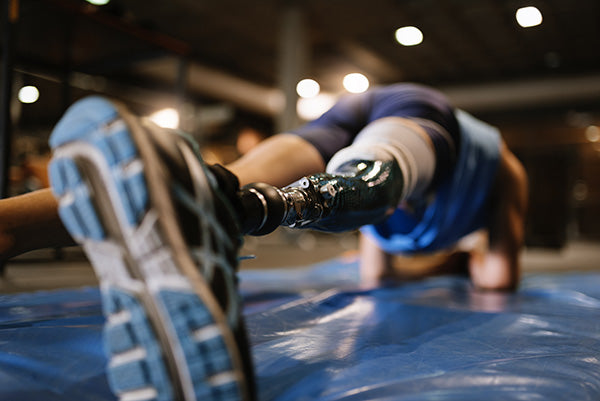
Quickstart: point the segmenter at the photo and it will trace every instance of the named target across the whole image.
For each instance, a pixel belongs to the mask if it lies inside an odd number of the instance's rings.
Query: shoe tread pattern
[[[105,348],[110,360],[107,374],[112,390],[123,398],[163,401],[174,400],[174,394],[163,358],[161,345],[139,296],[125,290],[114,283],[103,283],[102,292],[104,313],[107,319],[104,329]],[[69,110],[53,131],[50,142],[54,150],[70,146],[74,143],[85,143],[100,152],[110,172],[110,179],[116,187],[127,224],[134,228],[141,223],[149,207],[148,191],[136,146],[125,124],[119,118],[119,112],[111,102],[103,98],[91,97],[78,102]],[[164,289],[158,292],[154,301],[169,319],[185,358],[197,400],[232,401],[241,399],[239,384],[232,373],[231,358],[221,334],[208,309],[194,293]],[[55,156],[48,167],[53,191],[59,200],[59,214],[67,230],[79,241],[105,241],[109,236],[94,202],[93,192],[74,158],[67,156]]]

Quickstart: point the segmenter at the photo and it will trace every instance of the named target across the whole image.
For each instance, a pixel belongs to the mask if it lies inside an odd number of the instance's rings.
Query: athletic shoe
[[[239,227],[227,198],[218,187],[217,179],[203,163],[192,141],[131,114],[122,104],[99,97],[90,97],[73,104],[55,128],[49,141],[54,153],[50,168],[51,187],[59,203],[60,217],[73,238],[82,245],[99,278],[105,317],[104,342],[109,359],[108,378],[111,388],[123,401],[212,400],[253,400],[254,396],[252,365],[241,316],[236,277],[237,255],[241,242]]]

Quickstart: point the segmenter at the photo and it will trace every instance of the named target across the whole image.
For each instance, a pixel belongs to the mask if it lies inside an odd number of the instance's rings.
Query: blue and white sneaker
[[[255,396],[252,366],[241,314],[235,273],[241,238],[234,211],[218,186],[216,178],[202,162],[192,142],[181,135],[159,128],[148,121],[134,116],[121,104],[98,97],[90,97],[75,103],[55,127],[50,140],[54,153],[50,166],[52,189],[58,200],[61,219],[73,238],[84,247],[100,281],[105,316],[104,341],[109,358],[108,377],[112,389],[123,401],[212,400],[252,400]]]

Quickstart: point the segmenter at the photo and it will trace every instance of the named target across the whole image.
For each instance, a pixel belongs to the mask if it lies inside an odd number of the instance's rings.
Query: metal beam
[[[600,100],[600,74],[593,74],[589,75],[581,75],[570,77],[559,77],[519,80],[483,84],[446,87],[440,88],[452,101],[456,106],[472,112],[486,112],[512,110],[516,110],[520,108],[530,108],[566,105],[593,100]]]
[[[14,62],[14,41],[15,25],[18,19],[18,0],[2,0],[0,4],[2,9],[0,13],[4,27],[2,43],[2,63],[0,75],[0,185],[0,198],[6,198],[8,195],[9,173],[11,152],[11,140],[12,130],[11,111],[10,107],[12,98],[13,72]],[[5,269],[4,262],[0,262],[0,274],[4,275]]]
[[[4,27],[4,31],[2,35],[2,69],[0,77],[1,88],[0,103],[0,198],[5,198],[8,194],[8,187],[9,171],[11,152],[11,143],[12,125],[10,107],[12,96],[13,74],[14,60],[15,26],[18,19],[18,0],[2,0],[2,9],[1,14]]]
[[[512,111],[524,108],[549,107],[555,106],[559,107],[596,100],[600,100],[600,74],[589,74],[573,76],[523,79],[510,81],[441,87],[437,88],[445,93],[456,106],[472,112],[489,112]],[[189,68],[188,87],[190,92],[207,96],[234,104],[238,107],[270,116],[278,116],[283,112],[286,102],[283,90],[254,83],[213,68],[204,66],[196,62],[190,62]],[[173,82],[176,78],[173,73],[175,60],[169,57],[163,60],[137,64],[135,71],[141,76],[154,79],[160,82]]]
[[[267,116],[275,116],[282,112],[285,103],[285,99],[281,90],[274,88],[257,84],[226,73],[219,70],[190,61],[187,65],[187,94],[194,93],[230,103],[243,109]],[[175,85],[177,81],[178,59],[171,57],[166,57],[162,60],[140,63],[133,68],[136,75],[159,82]]]
[[[276,127],[279,132],[285,132],[295,127],[299,122],[296,107],[298,96],[296,93],[296,86],[300,79],[304,78],[303,74],[305,74],[308,56],[308,50],[306,28],[304,13],[301,7],[295,2],[290,2],[283,10],[280,27],[281,31],[279,46],[278,85],[285,98],[285,104],[282,111],[276,118]]]

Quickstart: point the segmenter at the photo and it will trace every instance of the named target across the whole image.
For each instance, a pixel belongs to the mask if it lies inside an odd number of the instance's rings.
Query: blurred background
[[[71,103],[92,93],[110,96],[126,102],[137,114],[149,116],[161,125],[182,128],[201,142],[207,161],[228,163],[263,139],[317,117],[343,93],[363,91],[371,86],[407,81],[436,86],[458,106],[499,127],[506,141],[528,170],[531,194],[524,262],[528,270],[594,269],[600,267],[600,4],[596,0],[271,0],[2,0],[0,27],[2,72],[0,192],[7,197],[47,186],[46,165],[49,155],[47,141],[53,126]],[[357,250],[356,233],[329,235],[281,229],[266,238],[248,238],[243,253],[257,255],[258,259],[242,262],[245,268],[308,264]],[[95,283],[80,249],[40,250],[14,259],[5,266],[0,290],[15,291]]]

